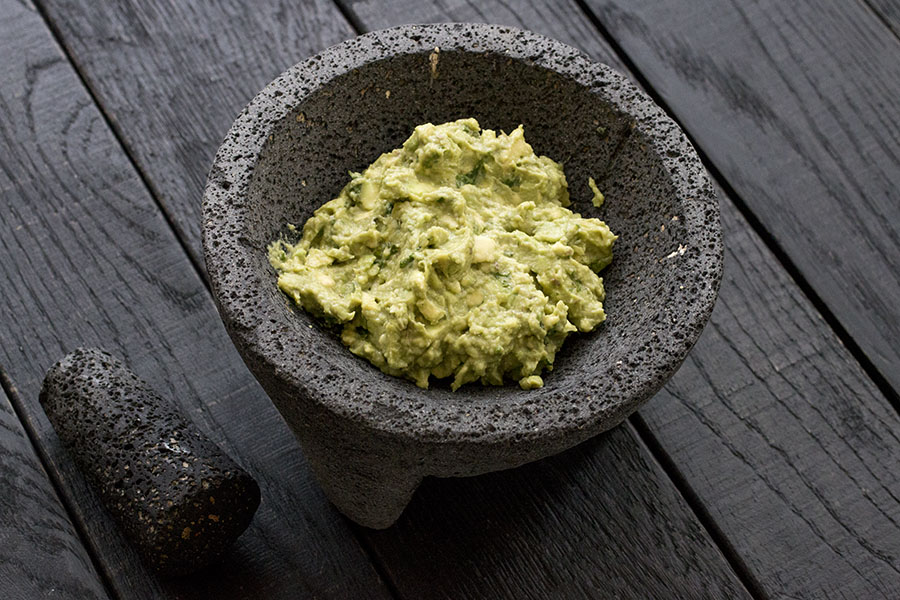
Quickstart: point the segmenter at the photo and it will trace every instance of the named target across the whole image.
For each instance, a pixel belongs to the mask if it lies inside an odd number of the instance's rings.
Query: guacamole
[[[570,331],[590,331],[605,319],[603,279],[595,274],[611,262],[615,237],[601,220],[584,218],[564,207],[570,205],[566,179],[561,165],[544,156],[536,156],[520,127],[508,134],[481,129],[476,119],[465,119],[439,125],[419,125],[402,147],[382,155],[362,173],[353,173],[338,197],[320,207],[305,224],[297,244],[279,240],[269,245],[269,260],[278,273],[278,287],[304,309],[342,327],[342,342],[388,374],[407,377],[427,389],[430,377],[451,378],[453,391],[469,381],[498,385],[510,377],[526,389],[542,387],[541,371],[552,368],[554,357]]]

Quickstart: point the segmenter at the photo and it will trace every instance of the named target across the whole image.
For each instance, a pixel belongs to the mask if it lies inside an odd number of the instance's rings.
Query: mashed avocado
[[[555,355],[570,331],[590,331],[605,319],[603,280],[595,273],[610,263],[615,237],[601,220],[583,218],[564,207],[570,205],[565,175],[559,163],[535,153],[525,139],[521,126],[508,135],[481,128],[473,118],[439,125],[421,124],[401,147],[380,157],[362,173],[354,173],[338,197],[322,206],[304,225],[301,240],[294,245],[280,240],[269,245],[269,260],[278,273],[278,286],[306,310],[342,325],[342,341],[356,354],[366,358],[388,374],[405,376],[427,389],[430,377],[453,377],[452,390],[471,381],[500,385],[505,376],[516,379],[524,389],[542,387],[541,370],[552,368]]]

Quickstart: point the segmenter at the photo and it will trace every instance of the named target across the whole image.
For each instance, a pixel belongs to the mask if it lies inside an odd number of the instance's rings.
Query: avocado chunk
[[[388,374],[406,377],[426,389],[431,377],[452,379],[452,390],[470,382],[499,385],[509,378],[518,381],[524,390],[543,386],[542,371],[552,369],[555,356],[569,332],[589,332],[605,320],[603,280],[597,273],[611,262],[615,236],[604,222],[571,212],[566,178],[562,166],[546,156],[537,156],[525,139],[522,125],[508,134],[482,128],[474,118],[437,125],[419,125],[401,147],[383,155],[361,173],[353,173],[338,197],[321,206],[304,224],[299,242],[276,240],[268,246],[268,258],[278,275],[277,286],[307,311],[341,327],[342,343]]]

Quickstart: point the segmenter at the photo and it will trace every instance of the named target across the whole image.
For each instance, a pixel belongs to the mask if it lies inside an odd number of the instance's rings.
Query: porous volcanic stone
[[[215,158],[204,197],[204,249],[212,286],[224,322],[240,353],[299,438],[317,478],[334,504],[356,522],[379,529],[394,523],[424,475],[461,476],[512,467],[562,451],[621,422],[674,373],[698,337],[713,307],[723,265],[717,198],[700,160],[678,126],[623,76],[570,47],[536,34],[490,24],[407,25],[351,39],[289,69],[261,92],[238,117]],[[513,384],[502,387],[465,386],[454,394],[444,387],[422,390],[406,380],[386,375],[342,346],[338,336],[297,307],[276,288],[276,274],[267,261],[266,246],[280,236],[290,236],[286,223],[303,224],[316,208],[339,193],[350,171],[361,171],[382,153],[399,146],[418,123],[447,121],[475,116],[483,127],[509,131],[521,123],[536,152],[563,162],[576,212],[604,219],[619,236],[612,263],[604,272],[607,321],[591,333],[570,335],[542,389],[523,391]],[[592,207],[587,180],[592,175],[607,199],[602,208]]]
[[[100,349],[77,349],[60,360],[46,374],[39,399],[60,439],[114,518],[149,565],[165,575],[187,574],[214,561],[246,529],[261,500],[257,483],[204,435],[170,402],[163,399],[120,361]]]

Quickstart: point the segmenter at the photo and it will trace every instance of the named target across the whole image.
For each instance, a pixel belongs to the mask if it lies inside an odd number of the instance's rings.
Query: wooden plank
[[[390,597],[349,527],[321,494],[291,433],[241,362],[224,331],[206,288],[70,65],[33,8],[8,0],[1,0],[0,31],[0,171],[0,341],[0,362],[18,388],[19,407],[68,499],[77,522],[117,596],[135,598],[317,597],[321,598]],[[193,577],[164,581],[147,572],[104,512],[59,443],[38,404],[38,392],[44,371],[67,351],[78,345],[99,345],[122,357],[157,389],[178,401],[198,425],[246,468],[260,483],[264,499],[252,525],[221,563]]]
[[[900,4],[894,0],[859,0],[864,4],[874,11],[892,30],[896,35],[900,36]]]
[[[550,2],[543,0],[522,0],[515,2],[496,0],[481,2],[474,0],[431,0],[427,1],[407,0],[335,0],[368,31],[380,29],[403,23],[474,22],[494,23],[530,30],[576,46],[592,57],[604,57],[604,62],[620,70],[625,69],[606,42],[597,35],[593,26],[573,0]]]
[[[522,537],[519,553],[481,566],[482,585],[473,588],[471,578],[449,567],[439,579],[427,579],[421,572],[402,581],[401,594],[412,599],[428,592],[423,586],[438,586],[448,594],[467,593],[459,584],[469,585],[468,591],[478,598],[480,591],[516,590],[537,597],[546,592],[565,592],[577,598],[580,584],[601,586],[601,573],[615,573],[619,580],[615,587],[625,599],[654,596],[658,590],[669,589],[687,593],[693,589],[708,590],[711,596],[739,597],[745,594],[739,581],[676,491],[629,428],[611,436],[594,455],[595,462],[589,471],[603,473],[602,482],[615,483],[623,489],[622,498],[587,504],[585,498],[574,493],[560,510],[561,529],[553,532],[556,551],[545,551],[547,540],[533,536]],[[82,52],[103,53],[101,57],[77,59],[82,65],[115,61],[119,53],[112,48],[100,49],[90,40],[81,40],[82,33],[69,23],[79,23],[79,17],[55,12],[52,3],[47,6],[77,57]],[[381,548],[380,557],[388,566],[411,560],[411,555],[427,557],[431,551],[430,540],[441,531],[430,521],[423,523],[415,521],[409,527],[418,532],[418,544],[393,557],[389,548]],[[120,118],[108,104],[107,109],[121,125],[130,148],[153,142],[132,141],[164,126],[145,122],[154,115],[137,110],[136,122]],[[531,518],[530,526],[543,519],[535,510],[544,499],[524,485],[521,512]],[[482,478],[483,494],[496,502],[506,497],[506,477]],[[526,478],[542,476],[548,488],[563,463],[556,461],[524,471]],[[251,22],[244,22],[239,34],[234,30],[236,23],[227,23],[232,34],[248,40],[263,39],[267,34]],[[611,530],[595,527],[580,535],[579,509],[589,513],[594,523],[618,523]],[[138,79],[149,77],[154,64],[153,53],[146,51],[144,72],[131,63],[132,75]],[[563,587],[555,586],[554,569],[563,568],[556,561],[567,561],[573,564]],[[172,37],[189,40],[194,37],[189,28],[207,26],[186,20],[179,25],[186,30]],[[529,577],[545,584],[529,590],[526,585],[505,583],[511,576],[527,583]],[[203,89],[196,89],[193,101],[208,105],[216,99],[205,100]],[[428,506],[429,501],[438,502],[426,489],[416,507]],[[642,531],[644,536],[607,535],[623,527],[631,532]],[[606,553],[589,552],[585,561],[578,558],[589,547],[608,548]],[[534,556],[543,556],[542,571],[532,573]],[[457,502],[428,507],[425,512],[451,509]],[[520,526],[508,520],[498,524],[498,528],[513,531]],[[232,67],[232,80],[238,80],[245,67]],[[103,79],[93,75],[98,90],[104,89]],[[151,165],[154,173],[163,168],[164,161]],[[660,543],[635,543],[635,537]],[[105,106],[108,97],[99,93]],[[452,528],[453,520],[441,523]],[[124,73],[106,66],[109,72]],[[571,544],[572,539],[580,539],[580,544]],[[161,93],[176,93],[166,88]]]
[[[403,598],[479,599],[484,598],[544,599],[647,598],[750,598],[711,542],[707,531],[693,517],[674,487],[628,423],[557,456],[515,469],[471,478],[426,480],[397,525],[389,530],[363,532]]]
[[[104,99],[102,103],[115,128],[124,134],[126,148],[146,177],[182,240],[186,241],[196,263],[205,269],[200,243],[201,197],[215,152],[235,117],[256,93],[288,67],[331,45],[353,36],[354,32],[330,0],[304,0],[287,4],[279,1],[251,2],[228,0],[213,2],[64,2],[41,0],[37,2],[47,11],[91,89]],[[259,32],[254,38],[245,36],[246,31]]]
[[[712,320],[682,369],[661,394],[640,410],[634,421],[665,455],[668,467],[709,518],[736,562],[743,565],[755,591],[768,597],[835,598],[900,598],[900,480],[896,472],[896,457],[900,455],[900,419],[737,210],[733,202],[720,190],[726,244],[726,273]],[[575,6],[558,2],[530,2],[511,10],[498,3],[455,2],[448,10],[441,3],[407,1],[396,10],[412,21],[487,20],[547,33],[581,48],[596,59],[621,68],[621,64],[594,31],[579,28]],[[350,6],[356,17],[369,28],[384,27],[393,17],[383,3],[368,0]],[[588,474],[580,485],[599,494],[607,484]]]
[[[772,280],[753,281],[728,275],[713,323],[732,318],[724,307],[761,302],[771,304],[772,316],[758,319],[745,310],[739,316],[741,326],[728,328],[727,336],[713,337],[715,330],[707,331],[692,355],[711,373],[717,373],[716,387],[703,382],[678,404],[664,394],[640,412],[654,440],[673,461],[693,498],[711,515],[728,548],[740,550],[736,560],[753,567],[748,576],[773,596],[792,591],[802,597],[826,597],[831,590],[845,590],[846,598],[874,590],[894,590],[895,581],[876,571],[874,589],[854,568],[872,547],[874,555],[893,551],[889,541],[896,530],[892,497],[900,497],[889,467],[898,451],[890,433],[895,427],[890,410],[793,283],[740,218],[731,202],[722,196],[730,247],[726,270],[751,258],[763,263]],[[529,2],[505,9],[499,2],[417,2],[402,0],[387,7],[377,2],[354,3],[351,8],[362,23],[374,29],[403,21],[486,20],[534,29],[581,47],[597,59],[616,65],[616,58],[571,3]],[[758,348],[756,356],[787,356],[801,348],[831,348],[823,359],[805,350],[806,369],[822,377],[814,381],[790,368],[791,378],[769,391],[767,362],[747,359],[746,349]],[[764,407],[769,417],[766,421],[723,420],[716,394],[728,391],[732,373],[756,374],[762,377],[742,383],[740,416]],[[879,483],[874,494],[859,487],[855,470],[863,467],[844,458],[829,472],[808,470],[808,463],[834,464],[833,456],[852,458],[858,454],[879,468],[866,481]],[[423,486],[422,497],[474,494],[467,482],[434,481]],[[741,443],[753,443],[754,469],[740,461],[744,447],[727,444],[732,430],[743,427],[749,430]],[[486,575],[473,569],[478,557],[466,556],[454,573],[466,581]],[[420,567],[427,553],[411,544],[404,557]],[[818,404],[798,406],[798,398],[820,401],[829,421],[814,421]],[[96,61],[115,60],[117,47],[101,49],[92,46],[83,50],[100,53]],[[852,418],[846,423],[834,423],[834,415],[862,413],[880,414],[879,418]],[[855,526],[858,511],[880,525],[878,531]],[[768,492],[748,501],[741,486],[765,487]],[[424,519],[425,509],[415,499],[408,519]],[[814,577],[831,566],[845,581]],[[603,488],[587,477],[579,484],[600,495]],[[483,498],[492,489],[491,478],[507,474],[485,476]],[[78,37],[78,32],[63,29],[66,39]],[[781,536],[778,529],[783,522],[790,536]],[[131,136],[148,126],[137,122]],[[445,538],[453,534],[452,521],[448,522]],[[682,376],[668,390],[678,392]],[[835,548],[848,552],[847,559],[836,554]],[[759,532],[739,544],[749,531]],[[741,473],[742,480],[732,481],[733,473]],[[822,567],[812,562],[824,556]],[[400,524],[408,533],[414,525]],[[777,440],[771,446],[758,440]],[[784,426],[789,435],[785,438],[779,428]],[[504,569],[493,564],[494,574]],[[740,354],[730,348],[745,348]]]
[[[900,186],[900,122],[895,115],[900,92],[900,40],[873,12],[859,2],[836,0],[817,2],[682,0],[662,3],[651,0],[587,0],[599,18],[748,207],[896,393],[900,391],[900,263],[900,206],[896,191]]]
[[[710,324],[681,369],[658,396],[638,414],[728,542],[768,596],[791,598],[900,598],[900,476],[896,467],[900,449],[900,418],[736,210],[723,211],[724,236],[728,240],[725,277]]]
[[[102,581],[91,563],[90,557],[69,518],[4,392],[0,389],[0,487],[4,491],[0,495],[0,588],[7,600],[28,600],[38,597],[70,598],[74,600],[108,598]]]

